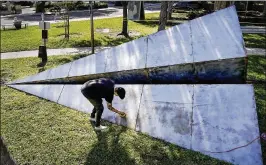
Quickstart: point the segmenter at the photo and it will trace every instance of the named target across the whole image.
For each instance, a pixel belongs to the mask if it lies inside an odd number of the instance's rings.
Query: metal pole
[[[91,10],[90,15],[90,23],[91,27],[90,25],[91,31],[91,44],[92,54],[94,54],[94,33],[93,18],[93,4],[91,0],[90,2],[90,6]]]
[[[46,26],[46,22],[44,20],[44,13],[42,13],[41,18],[42,16],[42,21],[40,22],[42,25],[42,34],[43,46],[39,46],[39,48],[38,57],[42,58],[42,62],[37,65],[38,66],[44,66],[46,64],[47,60],[47,53],[46,44],[48,37],[48,32],[46,28],[47,28]]]
[[[43,40],[43,46],[46,47],[46,40]],[[42,22],[44,22],[44,13],[42,13],[41,17],[42,15]]]

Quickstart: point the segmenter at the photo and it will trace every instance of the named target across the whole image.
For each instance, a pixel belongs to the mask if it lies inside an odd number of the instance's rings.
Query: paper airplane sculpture
[[[108,77],[114,79],[116,83],[131,84],[136,84],[151,83],[155,84],[170,83],[179,84],[186,83],[243,83],[245,80],[245,73],[246,69],[245,60],[246,55],[242,35],[242,33],[234,6],[190,21],[185,23],[127,43],[121,45],[75,61],[66,64],[53,69],[47,70],[39,74],[20,80],[14,83],[29,83],[42,82],[69,83],[80,84],[88,80],[103,77]]]
[[[119,84],[126,89],[127,93],[125,100],[114,99],[113,103],[114,107],[125,111],[128,119],[123,119],[106,109],[103,114],[103,119],[119,124],[188,149],[194,150],[210,156],[236,164],[251,164],[262,165],[262,155],[259,138],[259,132],[253,86],[239,83],[245,83],[246,65],[245,61],[246,55],[242,35],[235,8],[233,6],[168,29],[80,59],[20,80],[15,81],[9,84],[10,87],[32,94],[83,112],[90,113],[93,107],[83,96],[80,91],[81,84],[87,80],[104,77],[112,78]],[[205,83],[215,83],[212,85],[202,85]],[[201,85],[191,83],[202,83]],[[223,85],[218,83],[228,83]]]

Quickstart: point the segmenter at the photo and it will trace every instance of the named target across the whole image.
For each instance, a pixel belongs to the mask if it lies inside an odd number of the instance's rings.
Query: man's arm
[[[119,114],[121,117],[125,117],[127,115],[125,113],[118,110],[113,107],[112,108],[112,104],[107,102],[107,106],[109,110]]]

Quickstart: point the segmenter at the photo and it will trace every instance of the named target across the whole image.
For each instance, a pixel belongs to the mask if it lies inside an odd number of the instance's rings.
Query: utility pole
[[[90,25],[91,31],[91,44],[92,54],[94,54],[94,33],[93,18],[93,4],[91,0],[90,3],[90,11],[91,9],[90,16],[90,23],[91,27]]]

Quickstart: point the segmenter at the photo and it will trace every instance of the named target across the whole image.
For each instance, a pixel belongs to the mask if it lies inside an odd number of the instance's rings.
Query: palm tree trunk
[[[264,3],[264,8],[263,15],[266,16],[266,0]]]
[[[144,5],[144,1],[141,2],[140,16],[140,20],[145,20],[145,16]]]
[[[167,21],[167,14],[168,2],[166,1],[162,1],[161,4],[160,18],[159,23],[158,31],[165,30],[165,28]]]
[[[231,1],[215,1],[214,5],[214,9],[215,11],[218,10],[225,8],[231,5],[232,4]]]
[[[174,1],[169,1],[168,4],[168,11],[167,20],[171,20],[172,18],[172,14]]]
[[[127,16],[128,18],[127,13],[127,6],[128,2],[122,1],[123,9],[123,21],[122,32],[117,35],[123,35],[128,38],[129,37],[128,32],[128,21]]]

